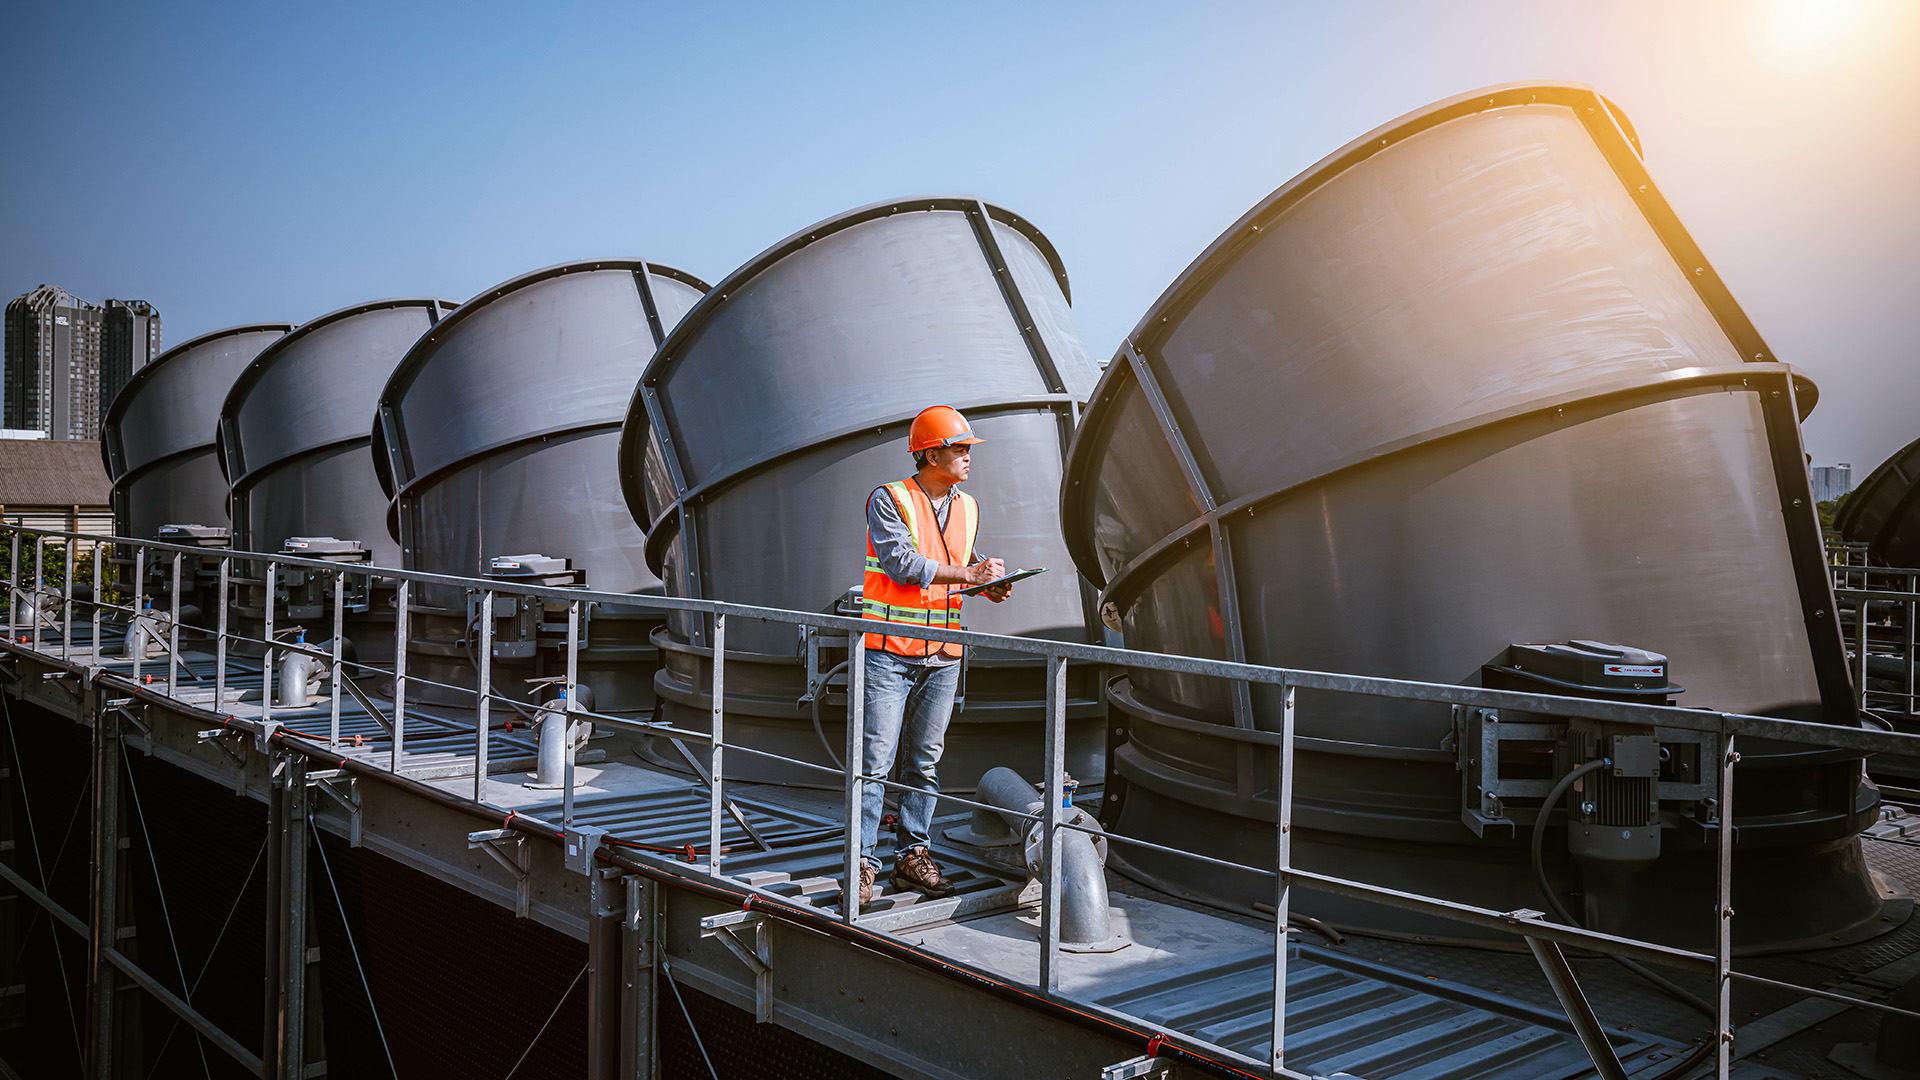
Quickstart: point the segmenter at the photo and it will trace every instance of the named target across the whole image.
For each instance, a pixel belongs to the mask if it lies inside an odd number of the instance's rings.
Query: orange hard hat
[[[965,418],[959,411],[948,405],[935,405],[922,410],[914,419],[910,428],[908,450],[912,452],[941,447],[976,444],[984,441],[973,434]]]

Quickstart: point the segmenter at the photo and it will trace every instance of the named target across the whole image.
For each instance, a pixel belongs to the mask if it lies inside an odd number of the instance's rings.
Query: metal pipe
[[[1082,830],[1098,824],[1078,808],[1063,808],[1052,832],[1053,844],[1047,844],[1046,815],[1048,799],[1036,795],[1034,786],[1009,767],[995,767],[981,777],[975,794],[993,807],[1010,828],[1027,837],[1028,870],[1042,881],[1043,891],[1053,888],[1055,932],[1051,943],[1057,952],[1059,944],[1097,944],[1114,938],[1104,866],[1105,856],[1100,838]],[[1058,875],[1048,872],[1053,865],[1062,868]],[[1057,967],[1054,984],[1045,988],[1057,989]]]

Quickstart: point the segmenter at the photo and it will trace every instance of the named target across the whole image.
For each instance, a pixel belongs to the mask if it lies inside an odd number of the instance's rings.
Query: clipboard
[[[1005,584],[1010,584],[1046,572],[1046,568],[1036,568],[1013,571],[1001,577],[980,585],[952,591],[949,595],[972,596],[985,590]]]

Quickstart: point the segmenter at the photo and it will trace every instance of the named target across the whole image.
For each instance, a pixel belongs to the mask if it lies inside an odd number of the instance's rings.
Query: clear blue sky
[[[167,344],[235,322],[304,319],[351,303],[392,295],[466,296],[536,266],[601,255],[640,254],[715,280],[768,245],[818,219],[876,199],[935,191],[979,194],[1025,214],[1053,239],[1068,265],[1081,324],[1096,354],[1107,355],[1176,274],[1227,225],[1269,191],[1358,134],[1435,99],[1497,82],[1548,78],[1595,84],[1636,122],[1654,175],[1778,355],[1815,377],[1824,392],[1807,434],[1815,460],[1871,467],[1920,429],[1920,5],[1903,0],[1754,0],[1748,3],[1513,3],[780,5],[505,4],[373,5],[34,4],[10,10],[0,96],[8,133],[0,157],[0,294],[15,295],[44,280],[92,299],[137,296],[161,307]]]

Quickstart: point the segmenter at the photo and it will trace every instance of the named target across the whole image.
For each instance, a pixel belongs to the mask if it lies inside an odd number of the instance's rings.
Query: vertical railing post
[[[221,555],[218,566],[218,585],[216,623],[216,657],[214,710],[223,714],[227,713],[225,688],[226,684],[228,649],[229,592],[231,587],[231,556]]]
[[[1862,708],[1866,708],[1868,640],[1868,620],[1871,601],[1863,595],[1856,600],[1857,659],[1857,676],[1856,680],[1857,694],[1857,704]]]
[[[179,647],[179,625],[181,602],[180,598],[183,554],[174,551],[171,570],[170,589],[171,594],[168,635],[168,662],[166,686],[168,697],[175,697],[178,669]]]
[[[724,771],[723,760],[724,738],[724,661],[726,637],[726,615],[715,613],[714,619],[710,713],[711,751],[710,761],[709,852],[709,873],[719,876],[722,860],[722,823]]]
[[[570,826],[574,821],[576,752],[572,735],[573,715],[577,700],[580,602],[571,600],[568,604],[564,696],[557,722],[561,724],[564,752],[563,821]],[[556,723],[555,718],[549,718],[546,723]]]
[[[476,758],[474,788],[474,802],[483,803],[488,772],[488,743],[490,727],[491,691],[491,664],[494,639],[494,619],[493,612],[496,594],[491,588],[482,591],[480,600],[476,704]]]
[[[335,572],[333,576],[333,620],[330,677],[330,713],[329,748],[338,748],[341,739],[342,698],[344,693],[343,678],[344,599],[345,583],[349,572],[343,569]]]
[[[410,580],[402,577],[396,587],[394,680],[393,687],[393,727],[389,769],[396,774],[401,772],[404,751],[406,674],[409,630]]]
[[[1287,937],[1290,914],[1291,866],[1291,820],[1293,807],[1296,716],[1296,686],[1287,683],[1282,685],[1283,695],[1277,783],[1275,938],[1271,1057],[1271,1067],[1276,1073],[1284,1068],[1284,1058],[1288,960]]]
[[[76,541],[74,537],[70,536],[65,539],[65,551],[62,596],[62,658],[71,659],[74,556]]]
[[[90,647],[93,664],[100,664],[102,660],[101,647],[102,612],[105,595],[103,584],[103,564],[105,560],[105,546],[95,539],[92,548],[92,597],[90,631]]]
[[[1043,814],[1045,855],[1042,867],[1040,988],[1044,993],[1058,990],[1060,952],[1061,864],[1064,836],[1060,827],[1064,817],[1065,726],[1067,665],[1065,657],[1051,653],[1046,656],[1045,757],[1045,801]]]
[[[16,529],[11,532],[11,546],[10,567],[8,583],[9,594],[8,615],[8,634],[10,638],[17,637],[18,615],[23,591],[20,587],[20,559],[21,533]]]
[[[1905,602],[1902,655],[1905,672],[1905,712],[1912,716],[1916,709],[1916,665],[1915,661],[1916,631],[1915,625],[1916,607],[1915,599],[1910,596]],[[1915,590],[1916,580],[1909,576],[1907,583],[1909,594]]]
[[[1718,798],[1716,925],[1717,929],[1716,965],[1717,989],[1716,1007],[1717,1045],[1717,1077],[1722,1080],[1728,1079],[1734,1048],[1734,1033],[1732,995],[1732,879],[1735,832],[1732,797],[1735,766],[1741,758],[1734,748],[1734,735],[1725,733]]]
[[[270,718],[273,701],[274,679],[275,601],[277,565],[269,560],[265,565],[264,578],[264,597],[263,601],[265,650],[263,654],[261,711],[260,718],[264,722]]]
[[[134,682],[139,683],[146,648],[144,640],[136,643],[132,633],[133,623],[141,618],[146,610],[145,577],[146,547],[136,547],[134,575],[134,595],[132,599],[132,615],[129,621],[123,651],[128,651],[132,659],[131,676]],[[129,648],[136,644],[139,648]]]
[[[849,679],[845,755],[845,793],[846,831],[843,864],[844,873],[842,913],[843,921],[852,924],[859,916],[858,885],[862,859],[861,804],[863,795],[864,705],[866,643],[864,633],[852,632],[849,636]]]
[[[34,651],[39,653],[41,645],[41,629],[44,618],[42,607],[45,595],[44,570],[44,535],[36,535],[34,545],[34,582],[33,599],[31,604],[32,618],[31,643]]]

